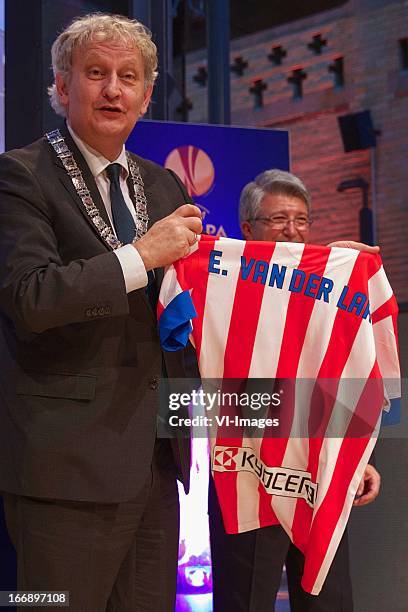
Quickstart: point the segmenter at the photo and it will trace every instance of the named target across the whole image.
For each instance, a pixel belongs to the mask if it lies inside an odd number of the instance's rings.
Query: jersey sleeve
[[[369,280],[369,286],[371,314],[376,351],[377,362],[384,382],[384,393],[386,401],[381,425],[393,425],[400,422],[400,410],[401,388],[400,372],[398,348],[397,323],[398,307],[397,302],[382,266]]]
[[[166,269],[160,292],[157,310],[159,336],[161,345],[164,350],[172,352],[182,349],[187,345],[192,328],[191,319],[197,316],[191,295],[191,288],[188,282],[188,268],[192,266],[192,258],[189,257],[179,260]]]

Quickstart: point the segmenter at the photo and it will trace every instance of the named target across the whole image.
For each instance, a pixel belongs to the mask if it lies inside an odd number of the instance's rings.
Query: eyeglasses
[[[303,231],[309,228],[313,221],[312,219],[303,217],[299,217],[294,219],[290,219],[286,217],[282,216],[272,216],[268,217],[258,217],[247,220],[255,222],[259,221],[264,223],[270,227],[274,229],[283,229],[290,223],[294,223],[296,229]]]

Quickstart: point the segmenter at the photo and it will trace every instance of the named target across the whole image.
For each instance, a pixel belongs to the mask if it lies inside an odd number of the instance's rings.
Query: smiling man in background
[[[125,151],[124,143],[149,104],[157,71],[157,51],[150,34],[141,23],[119,16],[96,14],[74,20],[51,47],[55,81],[49,91],[53,109],[67,120],[64,126],[25,148],[6,153],[0,157],[0,390],[0,482],[8,528],[17,553],[19,591],[69,591],[71,612],[166,611],[174,610],[178,544],[178,504],[176,475],[182,476],[188,488],[189,454],[176,444],[156,439],[158,381],[164,371],[171,376],[184,375],[181,354],[162,355],[156,331],[155,298],[161,279],[161,268],[186,254],[202,228],[200,211],[190,201],[180,180],[171,172]]]
[[[211,478],[209,501],[209,513],[213,578],[214,612],[273,612],[284,563],[286,567],[290,602],[292,612],[353,612],[352,592],[349,568],[347,533],[343,536],[323,587],[318,596],[311,595],[302,589],[301,580],[303,572],[304,556],[291,542],[283,527],[276,525],[232,535],[225,532],[214,486]],[[242,235],[245,240],[302,243],[308,243],[311,222],[311,196],[302,181],[293,174],[279,170],[268,170],[259,175],[242,190],[239,210]],[[368,465],[359,487],[354,505],[361,506],[372,502],[378,494],[380,486],[380,476],[372,465]],[[351,247],[378,253],[378,247],[370,247],[351,241],[334,242],[328,246]]]

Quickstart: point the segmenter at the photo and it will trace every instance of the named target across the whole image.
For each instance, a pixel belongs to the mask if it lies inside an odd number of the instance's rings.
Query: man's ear
[[[68,90],[66,82],[62,75],[58,72],[55,77],[56,90],[57,90],[58,95],[60,103],[63,106],[68,106],[69,98]]]
[[[144,99],[141,108],[140,116],[142,116],[147,112],[150,102],[153,90],[153,83],[146,88],[144,95]]]
[[[241,224],[241,229],[242,235],[245,240],[251,240],[253,239],[252,232],[251,223],[248,221],[243,221]]]

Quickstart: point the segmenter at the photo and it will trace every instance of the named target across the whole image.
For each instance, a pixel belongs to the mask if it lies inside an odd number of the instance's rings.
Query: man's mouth
[[[123,110],[119,107],[107,106],[104,106],[100,107],[96,110],[109,112],[113,114],[115,113],[119,114],[123,112]]]

